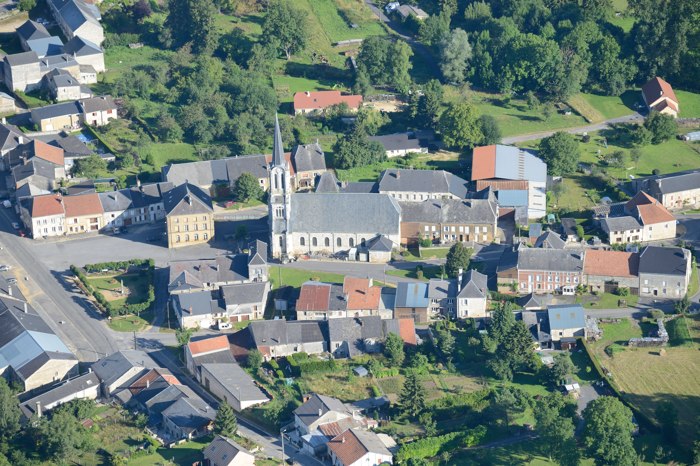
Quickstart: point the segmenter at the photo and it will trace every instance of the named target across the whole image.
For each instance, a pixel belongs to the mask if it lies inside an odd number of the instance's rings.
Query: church
[[[277,259],[284,260],[304,255],[323,255],[354,260],[373,262],[389,262],[393,248],[398,248],[401,238],[401,209],[397,201],[390,195],[373,193],[322,192],[294,192],[291,182],[291,168],[284,155],[279,123],[276,117],[272,161],[269,172],[269,219],[271,256]]]

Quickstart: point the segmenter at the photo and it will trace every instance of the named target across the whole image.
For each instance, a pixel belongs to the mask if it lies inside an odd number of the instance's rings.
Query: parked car
[[[0,265],[0,272],[5,271],[9,271],[11,268],[11,266],[7,265]]]
[[[17,283],[17,279],[13,277],[11,277],[7,279],[7,283],[10,284],[15,284]]]
[[[6,208],[11,208],[12,206],[12,202],[9,200],[4,200],[3,202],[3,206]]]

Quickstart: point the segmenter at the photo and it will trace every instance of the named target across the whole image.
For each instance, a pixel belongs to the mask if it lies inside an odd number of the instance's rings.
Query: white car
[[[11,268],[11,266],[7,265],[0,265],[0,272],[5,271],[9,271]]]

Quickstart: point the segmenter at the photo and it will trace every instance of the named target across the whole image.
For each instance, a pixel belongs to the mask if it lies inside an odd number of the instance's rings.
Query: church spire
[[[275,116],[274,138],[273,145],[273,166],[286,167],[286,160],[284,156],[284,152],[279,124],[277,113]]]

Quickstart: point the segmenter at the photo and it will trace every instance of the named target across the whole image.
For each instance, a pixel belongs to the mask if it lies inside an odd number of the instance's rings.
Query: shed
[[[353,373],[356,375],[360,377],[366,377],[368,374],[368,370],[363,366],[358,366],[353,369]]]

